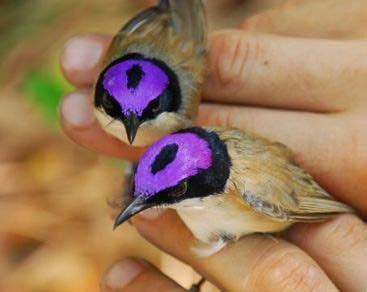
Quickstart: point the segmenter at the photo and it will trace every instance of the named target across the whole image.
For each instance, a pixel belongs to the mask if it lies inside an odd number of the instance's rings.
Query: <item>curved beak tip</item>
[[[137,132],[139,128],[140,124],[139,118],[135,115],[131,113],[123,120],[128,140],[130,145],[132,145],[135,139]]]
[[[135,135],[130,135],[129,133],[128,138],[129,144],[132,145],[135,139]]]
[[[122,224],[123,223],[119,223],[117,220],[114,222],[113,229],[114,230]]]
[[[129,219],[136,214],[148,208],[149,206],[145,204],[144,203],[144,198],[140,197],[136,197],[118,216],[115,221],[113,226],[113,230],[114,230],[123,223]]]
[[[125,220],[121,219],[122,218],[121,215],[121,213],[116,219],[113,225],[113,230],[114,230],[122,224]]]

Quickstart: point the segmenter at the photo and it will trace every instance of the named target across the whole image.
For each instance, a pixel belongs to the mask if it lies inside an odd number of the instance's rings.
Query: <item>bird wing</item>
[[[204,5],[202,0],[161,0],[161,7],[164,6],[170,11],[171,22],[174,30],[178,35],[184,36],[190,38],[195,41],[201,53],[205,52],[206,47],[207,35],[207,26],[205,10]]]
[[[280,221],[286,220],[307,222],[310,221],[321,221],[338,213],[353,212],[349,206],[337,201],[316,183],[313,178],[295,163],[291,151],[286,147],[279,143],[273,143],[253,135],[237,133],[232,140],[232,153],[230,154],[232,158],[232,182],[235,186],[236,190],[240,195],[244,202],[256,211]]]
[[[158,7],[152,7],[145,10],[144,10],[131,19],[123,26],[119,32],[120,34],[124,34],[126,36],[136,31],[140,28],[153,22],[157,19],[159,15],[163,13],[164,11],[161,7],[157,6]]]
[[[120,37],[124,36],[125,37],[133,33],[138,32],[145,34],[153,31],[166,30],[169,26],[176,35],[186,38],[195,42],[197,49],[197,53],[201,54],[205,52],[206,46],[207,29],[204,5],[201,0],[160,0],[158,5],[147,9],[141,12],[130,20],[128,23],[123,26],[119,33]]]

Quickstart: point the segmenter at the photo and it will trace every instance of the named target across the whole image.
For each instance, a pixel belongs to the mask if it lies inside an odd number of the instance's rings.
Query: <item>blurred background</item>
[[[80,1],[62,0],[40,1],[10,0],[0,2],[0,198],[0,291],[58,291],[62,292],[81,291],[99,291],[100,274],[114,261],[129,255],[139,255],[147,258],[157,265],[162,265],[160,253],[137,235],[133,227],[126,224],[117,232],[112,231],[113,211],[107,202],[117,200],[123,186],[124,163],[96,155],[74,144],[63,135],[57,123],[57,106],[62,96],[72,89],[63,78],[59,68],[59,56],[65,42],[75,34],[89,31],[114,32],[132,15],[142,8],[139,1],[105,1],[96,0]]]
[[[107,0],[0,0],[0,205],[0,291],[37,291],[48,292],[99,291],[99,279],[104,270],[115,261],[129,255],[146,258],[162,268],[169,275],[187,287],[194,279],[198,279],[188,267],[167,256],[163,256],[159,251],[140,237],[131,225],[126,224],[116,232],[112,231],[114,211],[108,203],[117,201],[123,187],[124,163],[98,155],[81,148],[70,141],[62,134],[57,121],[57,106],[62,96],[73,90],[63,78],[59,68],[59,56],[66,40],[77,34],[91,31],[112,33],[117,31],[125,21],[143,7],[147,1]],[[235,17],[224,17],[219,24],[229,26]],[[255,4],[253,9],[248,7],[248,14],[257,9]],[[222,14],[226,14],[225,10],[219,8]],[[212,22],[217,16],[211,15]]]

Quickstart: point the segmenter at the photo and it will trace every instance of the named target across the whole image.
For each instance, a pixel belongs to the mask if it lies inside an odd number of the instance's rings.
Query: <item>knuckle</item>
[[[264,290],[274,289],[284,291],[317,291],[322,285],[323,280],[322,275],[316,265],[304,258],[304,253],[289,248],[265,258],[257,267],[257,275],[255,275],[256,281],[254,287],[264,287]]]
[[[350,146],[346,150],[346,156],[350,157],[349,153],[353,153],[353,161],[351,159],[352,167],[361,170],[353,173],[360,173],[363,177],[361,178],[367,179],[367,153],[366,149],[367,141],[367,137],[365,133],[365,129],[367,125],[367,121],[363,118],[357,117],[357,121],[353,121],[348,123],[348,127],[345,128],[346,135],[345,144]]]
[[[209,57],[212,67],[215,81],[217,81],[228,90],[234,90],[248,78],[254,63],[259,59],[262,53],[262,45],[257,37],[251,36],[243,32],[238,31],[228,32],[218,34],[213,38],[211,48],[209,52]]]
[[[205,108],[205,112],[199,115],[199,117],[198,122],[202,124],[209,125],[232,127],[236,125],[237,123],[238,116],[240,113],[238,109],[230,108],[223,106],[222,105],[219,111],[218,107],[213,108],[209,107],[205,107],[203,104],[202,108]]]
[[[349,249],[353,249],[354,247],[358,246],[367,242],[367,236],[366,227],[363,222],[353,215],[340,215],[330,222],[330,228],[326,231],[326,238],[328,238],[328,242],[333,245],[333,248],[329,248],[337,254],[344,251],[347,245]]]
[[[307,0],[290,0],[288,1],[291,2],[293,1],[293,5],[298,7],[299,6],[308,2]]]
[[[266,12],[256,15],[253,16],[246,19],[240,23],[240,27],[242,30],[251,31],[257,30],[258,31],[262,31],[271,26],[271,20],[273,19],[275,10],[271,11],[273,12]]]
[[[240,24],[240,28],[244,30],[250,31],[255,29],[256,28],[259,21],[260,16],[254,16],[249,18],[248,18],[241,22]]]
[[[225,127],[229,127],[233,126],[234,120],[234,114],[228,111],[223,111],[217,114],[219,115],[217,116],[218,120],[218,125],[225,126]]]
[[[340,132],[333,135],[331,141],[327,144],[334,145],[344,145],[340,147],[335,147],[331,154],[334,156],[329,157],[329,161],[336,163],[337,168],[343,173],[342,177],[344,185],[342,185],[341,193],[346,193],[344,194],[352,193],[356,194],[355,199],[355,206],[360,206],[365,207],[366,203],[360,193],[365,193],[367,190],[367,185],[363,183],[367,180],[367,153],[366,149],[367,141],[367,137],[365,133],[365,129],[367,125],[367,120],[364,118],[365,114],[364,108],[360,110],[362,111],[352,115],[346,115],[339,120],[340,128]],[[335,155],[338,155],[341,159],[335,160]]]

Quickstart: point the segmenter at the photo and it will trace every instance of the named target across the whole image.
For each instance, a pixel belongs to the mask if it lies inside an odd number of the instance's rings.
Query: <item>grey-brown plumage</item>
[[[295,162],[291,151],[281,143],[273,142],[250,133],[235,129],[207,128],[190,128],[165,137],[150,147],[140,162],[135,177],[135,197],[140,201],[127,211],[123,211],[118,221],[118,225],[126,218],[146,208],[161,206],[177,209],[178,214],[197,239],[205,244],[196,251],[201,255],[206,256],[217,252],[229,242],[251,233],[270,233],[282,231],[296,222],[320,222],[341,213],[354,212],[349,206],[337,201],[322,188],[312,177]],[[160,169],[158,173],[160,177],[158,183],[153,183],[156,174],[150,174],[151,161],[159,161]],[[151,153],[157,153],[156,156],[150,157]],[[174,156],[170,149],[174,147]],[[178,178],[172,182],[172,177]],[[148,199],[144,199],[148,193]]]
[[[306,221],[320,221],[334,214],[352,210],[348,206],[337,201],[315,182],[311,175],[305,172],[294,160],[292,152],[285,146],[280,143],[275,143],[251,134],[237,130],[225,131],[218,130],[218,134],[227,145],[233,164],[231,170],[231,185],[228,186],[228,191],[233,191],[238,192],[245,202],[256,211],[268,216],[277,220]]]
[[[175,105],[149,115],[142,113],[135,116],[134,133],[125,133],[131,125],[127,125],[127,114],[119,116],[116,112],[122,109],[117,108],[110,115],[103,104],[103,96],[106,92],[105,88],[100,89],[105,72],[101,72],[100,81],[97,85],[95,98],[96,114],[102,126],[106,131],[120,139],[137,146],[146,146],[164,135],[189,126],[196,117],[200,100],[201,89],[205,74],[206,22],[203,4],[201,0],[162,0],[158,6],[143,11],[127,23],[114,38],[108,51],[103,67],[107,68],[123,57],[137,54],[144,58],[163,65],[170,71],[168,75],[177,81],[174,96],[170,96],[170,103]]]
[[[337,201],[331,196],[306,172],[294,161],[293,154],[285,145],[265,139],[253,134],[235,129],[208,128],[209,131],[214,131],[225,144],[231,161],[230,174],[223,192],[202,198],[200,200],[184,201],[177,206],[178,213],[189,228],[197,238],[208,245],[195,250],[199,254],[205,256],[215,253],[230,241],[235,240],[244,235],[256,232],[269,233],[282,231],[296,222],[320,222],[341,213],[354,212],[349,206]],[[181,208],[185,205],[191,207]]]
[[[140,53],[148,57],[158,59],[164,61],[178,76],[181,86],[182,94],[185,98],[185,103],[181,112],[183,116],[192,119],[196,117],[204,75],[204,70],[203,61],[206,43],[205,34],[205,20],[202,7],[200,7],[202,1],[160,1],[163,2],[169,2],[173,7],[173,11],[167,8],[153,8],[143,12],[143,15],[149,11],[149,16],[141,21],[133,20],[116,35],[107,54],[106,65],[119,57],[123,54],[134,53]],[[138,16],[139,20],[142,16]]]

